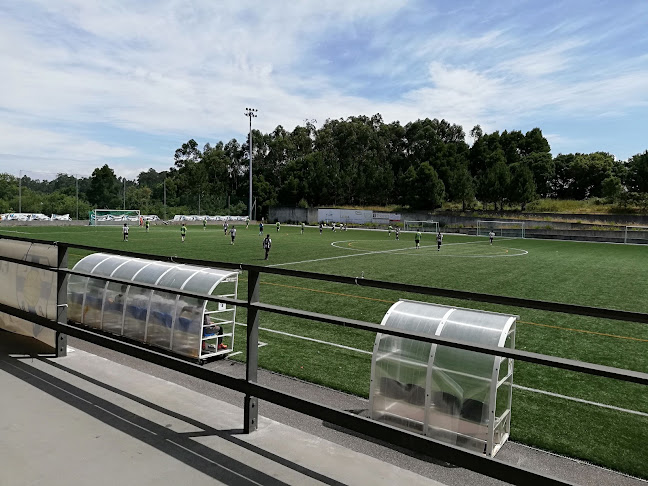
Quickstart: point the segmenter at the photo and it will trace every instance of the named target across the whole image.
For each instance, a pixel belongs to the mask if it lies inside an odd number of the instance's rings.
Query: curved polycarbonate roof
[[[83,258],[74,266],[73,270],[88,272],[99,276],[112,277],[130,280],[135,283],[142,283],[151,285],[155,284],[176,289],[203,293],[209,296],[221,281],[238,274],[236,271],[232,271],[167,262],[154,261],[105,253],[94,253]]]
[[[493,455],[508,437],[510,425],[510,411],[513,361],[491,355],[379,333],[376,338],[372,362],[370,401],[371,416],[456,445]],[[385,327],[463,341],[491,347],[514,347],[516,316],[405,300],[393,304],[384,317],[382,323]]]
[[[208,329],[215,330],[210,314],[214,314],[214,320],[220,326],[227,324],[231,325],[230,345],[233,341],[236,306],[220,303],[217,310],[208,310],[206,296],[217,295],[236,298],[239,272],[167,262],[163,262],[96,252],[84,258],[75,265],[74,270],[86,272],[92,276],[71,275],[68,282],[68,318],[82,324],[170,350],[175,353],[199,359],[208,354],[218,354],[206,342],[215,332],[206,332],[202,327],[209,321]],[[178,295],[177,290],[198,293],[195,297]],[[130,283],[116,282],[112,279],[126,280]],[[143,288],[142,285],[154,286],[154,289]],[[95,277],[108,277],[108,281]]]

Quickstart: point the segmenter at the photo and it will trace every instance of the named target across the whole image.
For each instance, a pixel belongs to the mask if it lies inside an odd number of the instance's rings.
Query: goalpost
[[[139,225],[140,219],[140,210],[130,210],[108,209],[95,209],[89,212],[90,225],[96,226],[105,225],[123,225],[123,223],[135,224]]]
[[[625,226],[624,241],[625,244],[648,244],[648,226]]]
[[[404,231],[413,231],[430,232],[439,233],[439,223],[436,221],[404,221]]]
[[[524,222],[518,221],[485,221],[477,220],[477,236],[488,236],[491,231],[498,237],[523,238],[525,237],[525,229]]]

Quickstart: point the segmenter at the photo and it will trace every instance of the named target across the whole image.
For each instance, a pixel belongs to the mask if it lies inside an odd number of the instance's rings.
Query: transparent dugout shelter
[[[82,276],[71,275],[68,284],[68,318],[81,324],[169,350],[176,354],[201,360],[232,352],[234,341],[236,307],[225,303],[215,303],[199,298],[185,297],[171,292],[146,289],[136,285],[142,283],[209,295],[237,298],[238,272],[211,268],[155,261],[102,253],[96,253],[83,257],[73,269],[101,276],[130,280],[129,285]]]
[[[386,422],[432,438],[491,456],[495,455],[509,437],[510,428],[513,375],[513,360],[496,356],[382,334],[378,334],[375,341],[371,367],[370,412],[373,419]],[[404,300],[394,304],[385,315],[381,324],[390,328],[459,340],[481,345],[514,348],[517,316]]]

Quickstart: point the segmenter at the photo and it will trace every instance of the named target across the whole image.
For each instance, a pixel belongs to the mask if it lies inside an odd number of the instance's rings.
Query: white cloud
[[[134,156],[137,152],[131,147],[110,145],[87,139],[81,139],[75,134],[67,134],[55,131],[38,128],[29,128],[25,126],[17,126],[8,122],[0,121],[0,132],[3,136],[0,152],[7,154],[23,154],[27,149],[32,155],[40,156],[51,155],[55,157],[59,157],[64,154],[69,154],[72,159],[84,161],[94,161],[106,158],[122,158]]]
[[[193,138],[214,141],[248,131],[242,109],[252,105],[260,110],[255,127],[267,132],[279,124],[289,129],[309,118],[320,120],[380,112],[386,120],[407,122],[420,117],[437,117],[463,125],[466,131],[479,122],[485,130],[513,128],[523,120],[541,120],[548,114],[571,118],[600,116],[605,113],[624,114],[629,107],[647,106],[648,58],[637,55],[606,62],[587,52],[596,38],[584,36],[595,15],[577,23],[567,18],[553,30],[526,35],[523,28],[515,30],[496,15],[486,24],[478,7],[452,13],[426,9],[423,3],[387,0],[337,1],[318,3],[282,1],[261,10],[256,3],[230,0],[224,2],[167,0],[160,2],[138,2],[69,0],[55,2],[43,0],[21,4],[0,14],[0,63],[5,74],[0,81],[0,109],[11,116],[0,127],[0,154],[21,153],[21,146],[37,147],[35,156],[92,163],[98,161],[148,168],[162,162],[161,153],[143,154],[137,137],[160,134],[174,140]],[[340,52],[330,52],[326,59],[313,58],[321,44],[342,35],[359,36],[375,56],[354,52],[353,77],[340,70]],[[97,123],[130,133],[127,144],[117,139],[110,143],[99,142],[92,132],[100,130]],[[417,29],[397,28],[390,22],[403,11],[408,19],[424,13],[425,19]],[[165,160],[168,168],[174,155],[170,151]],[[76,134],[71,131],[80,125],[84,130]],[[354,51],[351,43],[343,49]]]

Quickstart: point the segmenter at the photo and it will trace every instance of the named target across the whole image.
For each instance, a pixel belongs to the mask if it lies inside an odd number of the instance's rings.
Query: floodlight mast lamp
[[[252,142],[251,123],[253,118],[259,116],[255,113],[259,110],[253,108],[249,108],[245,107],[245,114],[249,119],[249,196],[248,217],[251,221],[252,217]]]

